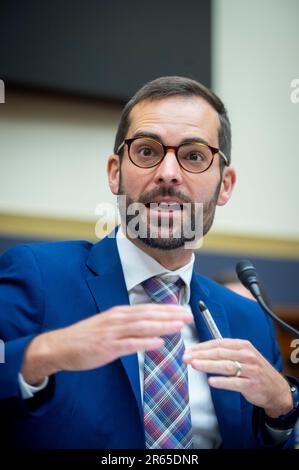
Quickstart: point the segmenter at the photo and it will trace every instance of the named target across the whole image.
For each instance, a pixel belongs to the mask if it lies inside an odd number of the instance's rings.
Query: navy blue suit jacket
[[[1,443],[3,447],[32,448],[145,448],[137,353],[128,355],[105,366],[90,371],[70,372],[60,372],[52,376],[48,387],[32,399],[26,400],[21,399],[18,378],[25,349],[31,339],[39,333],[67,326],[116,305],[129,304],[128,297],[115,239],[107,238],[94,245],[85,241],[62,242],[21,245],[11,249],[0,258],[0,338],[5,341],[5,363],[0,365],[0,399]],[[281,370],[281,361],[271,323],[256,304],[235,294],[214,282],[194,272],[191,283],[191,305],[200,341],[211,339],[198,311],[198,302],[201,298],[211,311],[220,331],[224,337],[248,339],[277,369]],[[263,427],[253,415],[253,407],[239,393],[211,388],[212,397],[218,421],[224,448],[253,448],[265,445]]]

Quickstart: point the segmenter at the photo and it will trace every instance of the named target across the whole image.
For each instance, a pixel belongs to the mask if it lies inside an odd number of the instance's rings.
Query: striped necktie
[[[145,352],[144,363],[144,421],[146,448],[151,449],[185,449],[192,448],[192,428],[189,401],[187,366],[182,361],[185,348],[181,334],[178,333],[170,336],[164,336],[165,344],[161,349]],[[142,283],[143,287],[148,295],[154,302],[170,304],[178,304],[180,292],[184,284],[180,278],[175,282],[165,282],[159,277],[152,277]]]

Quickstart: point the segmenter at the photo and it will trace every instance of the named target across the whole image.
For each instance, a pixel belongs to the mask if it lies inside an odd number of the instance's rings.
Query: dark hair
[[[116,135],[114,147],[114,153],[116,154],[118,148],[125,138],[127,134],[130,124],[130,111],[139,103],[146,100],[152,101],[174,96],[197,96],[201,97],[211,104],[214,109],[218,112],[220,123],[218,135],[219,147],[226,156],[230,164],[231,158],[231,128],[230,123],[226,109],[219,97],[206,87],[200,83],[192,79],[178,76],[164,76],[156,79],[147,83],[140,89],[136,93],[125,106],[122,112]]]

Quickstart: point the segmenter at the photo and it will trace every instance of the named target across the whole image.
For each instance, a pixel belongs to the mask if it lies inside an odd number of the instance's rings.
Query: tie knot
[[[146,292],[153,301],[158,303],[173,304],[178,304],[179,300],[180,292],[184,285],[184,282],[180,278],[175,281],[168,281],[164,280],[160,277],[154,276],[142,282],[142,285]]]

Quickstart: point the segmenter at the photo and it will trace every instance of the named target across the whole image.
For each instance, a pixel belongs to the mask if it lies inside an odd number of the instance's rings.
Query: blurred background
[[[234,196],[228,205],[218,209],[214,226],[195,258],[198,271],[215,278],[230,273],[241,256],[249,257],[254,263],[274,310],[287,321],[299,327],[299,222],[298,218],[299,128],[299,94],[294,87],[299,87],[299,0],[184,0],[125,0],[43,0],[2,0],[0,7],[0,77],[4,94],[0,108],[0,253],[17,243],[45,240],[82,239],[97,240],[95,235],[96,207],[103,202],[116,204],[107,184],[106,171],[107,156],[112,153],[115,133],[123,104],[146,82],[162,75],[182,75],[197,79],[213,89],[225,102],[232,120],[233,140],[232,161],[238,172],[238,181]],[[299,365],[290,361],[292,338],[278,330],[286,371],[298,374]]]

